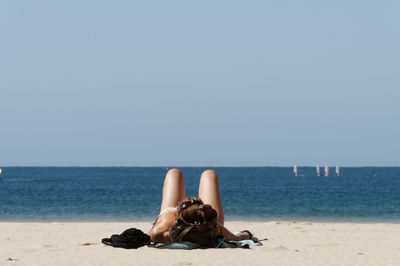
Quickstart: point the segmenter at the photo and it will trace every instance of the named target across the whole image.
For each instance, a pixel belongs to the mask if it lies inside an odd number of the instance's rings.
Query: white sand
[[[338,223],[280,222],[229,222],[225,225],[233,231],[248,229],[252,231],[260,238],[266,237],[270,240],[263,242],[264,246],[248,249],[217,249],[195,250],[163,250],[146,247],[128,250],[101,245],[101,239],[115,233],[119,233],[128,228],[135,227],[146,231],[150,229],[151,223],[138,222],[126,223],[14,223],[1,222],[0,227],[0,265],[400,265],[400,224],[372,224]]]

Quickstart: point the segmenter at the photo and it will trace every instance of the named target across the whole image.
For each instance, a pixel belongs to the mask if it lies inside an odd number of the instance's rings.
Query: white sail
[[[2,173],[2,169],[0,167],[0,175]]]
[[[339,176],[340,175],[340,171],[339,166],[336,166],[335,171],[337,176]]]
[[[329,176],[329,168],[326,164],[325,167],[325,171],[324,175],[327,176]]]
[[[320,168],[321,167],[317,166],[316,167],[317,176],[320,176]]]
[[[296,177],[297,175],[298,177],[298,170],[296,165],[294,165],[293,170],[293,171]]]

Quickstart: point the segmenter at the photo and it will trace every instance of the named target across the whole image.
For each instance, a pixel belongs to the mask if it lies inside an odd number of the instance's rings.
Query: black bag
[[[140,230],[135,228],[131,228],[126,230],[121,234],[119,235],[115,234],[110,237],[112,238],[106,238],[102,239],[102,243],[106,245],[128,249],[136,249],[145,245],[151,244],[150,243],[150,236],[144,233]]]

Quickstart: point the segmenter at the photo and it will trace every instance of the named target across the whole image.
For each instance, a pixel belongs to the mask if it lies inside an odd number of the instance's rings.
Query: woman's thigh
[[[218,217],[218,221],[222,226],[224,223],[224,215],[221,196],[220,191],[219,180],[217,174],[212,170],[207,170],[202,173],[200,180],[199,189],[199,197],[205,204],[209,204],[217,211]]]
[[[184,199],[185,197],[185,188],[184,183],[183,176],[180,170],[176,169],[170,169],[167,173],[164,181],[163,190],[163,194],[161,206],[160,213],[169,207],[176,207],[178,203]]]

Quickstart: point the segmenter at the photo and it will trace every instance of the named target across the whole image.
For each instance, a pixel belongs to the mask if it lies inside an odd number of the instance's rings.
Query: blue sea
[[[221,192],[226,220],[258,220],[262,221],[281,220],[331,221],[356,222],[383,222],[400,223],[400,167],[381,167],[341,168],[342,176],[316,177],[315,167],[299,167],[300,176],[294,176],[292,167],[214,167],[220,178]],[[168,168],[162,167],[5,167],[0,177],[0,221],[144,221],[153,220],[159,213],[163,180]],[[208,167],[182,167],[181,169],[184,175],[187,195],[196,196],[200,174]]]

